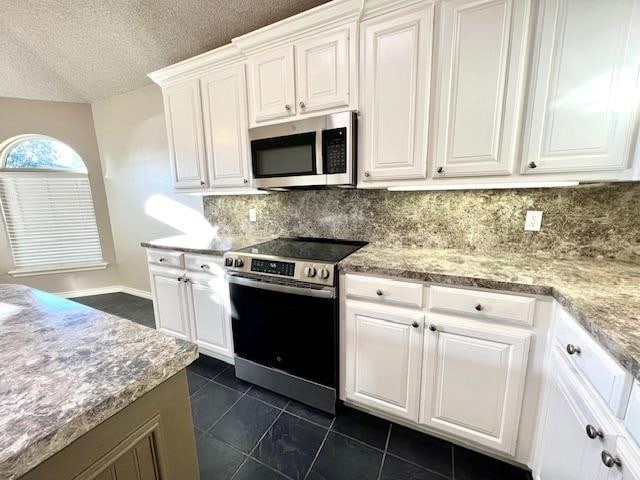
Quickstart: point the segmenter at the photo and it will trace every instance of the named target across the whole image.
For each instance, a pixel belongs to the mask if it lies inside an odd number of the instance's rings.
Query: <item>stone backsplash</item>
[[[313,236],[365,240],[373,242],[496,253],[505,252],[529,253],[546,256],[588,256],[640,262],[640,183],[612,183],[548,189],[490,190],[407,192],[391,192],[384,190],[313,190],[280,192],[269,195],[239,196],[212,196],[204,198],[205,215],[212,225],[218,225],[220,234]],[[543,210],[543,219],[541,232],[523,232],[525,212],[530,209]],[[257,208],[257,222],[249,222],[249,208]]]

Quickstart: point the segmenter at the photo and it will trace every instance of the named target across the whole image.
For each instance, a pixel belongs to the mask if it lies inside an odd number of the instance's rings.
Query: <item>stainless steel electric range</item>
[[[338,379],[338,310],[337,287],[338,276],[336,266],[339,261],[363,246],[367,242],[299,237],[276,239],[225,254],[225,267],[230,293],[236,376],[240,378],[328,412],[335,413]]]

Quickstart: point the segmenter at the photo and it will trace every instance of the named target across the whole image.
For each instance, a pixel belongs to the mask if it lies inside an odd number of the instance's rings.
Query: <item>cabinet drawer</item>
[[[147,250],[147,256],[148,262],[165,266],[180,268],[184,268],[184,254],[179,252],[160,250]]]
[[[423,294],[424,286],[419,283],[414,283],[391,280],[383,278],[357,275],[346,275],[346,294],[349,296],[361,297],[371,299],[414,307],[423,307]]]
[[[479,318],[497,319],[532,326],[536,300],[532,298],[488,292],[451,288],[447,287],[431,286],[429,300],[429,310],[463,314]]]
[[[222,257],[203,255],[199,255],[185,254],[185,261],[186,269],[193,271],[203,272],[215,275],[224,275],[223,266],[223,261]]]
[[[557,321],[555,329],[555,346],[586,379],[612,410],[614,414],[620,418],[624,416],[631,387],[632,379],[631,375],[625,370],[564,310],[558,309]]]

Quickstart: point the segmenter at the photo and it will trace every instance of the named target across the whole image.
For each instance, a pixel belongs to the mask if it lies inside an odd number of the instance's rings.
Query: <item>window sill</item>
[[[33,267],[16,269],[8,272],[8,274],[14,277],[19,277],[40,275],[64,273],[106,269],[109,263],[106,262],[96,262],[94,263],[75,264],[66,266],[62,265],[42,267]]]

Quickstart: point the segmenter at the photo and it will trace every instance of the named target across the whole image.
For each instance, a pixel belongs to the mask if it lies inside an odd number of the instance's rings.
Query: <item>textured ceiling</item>
[[[328,0],[49,0],[0,0],[0,96],[66,101],[90,102],[135,89],[149,82],[147,73],[230,42],[232,38],[321,4]]]

